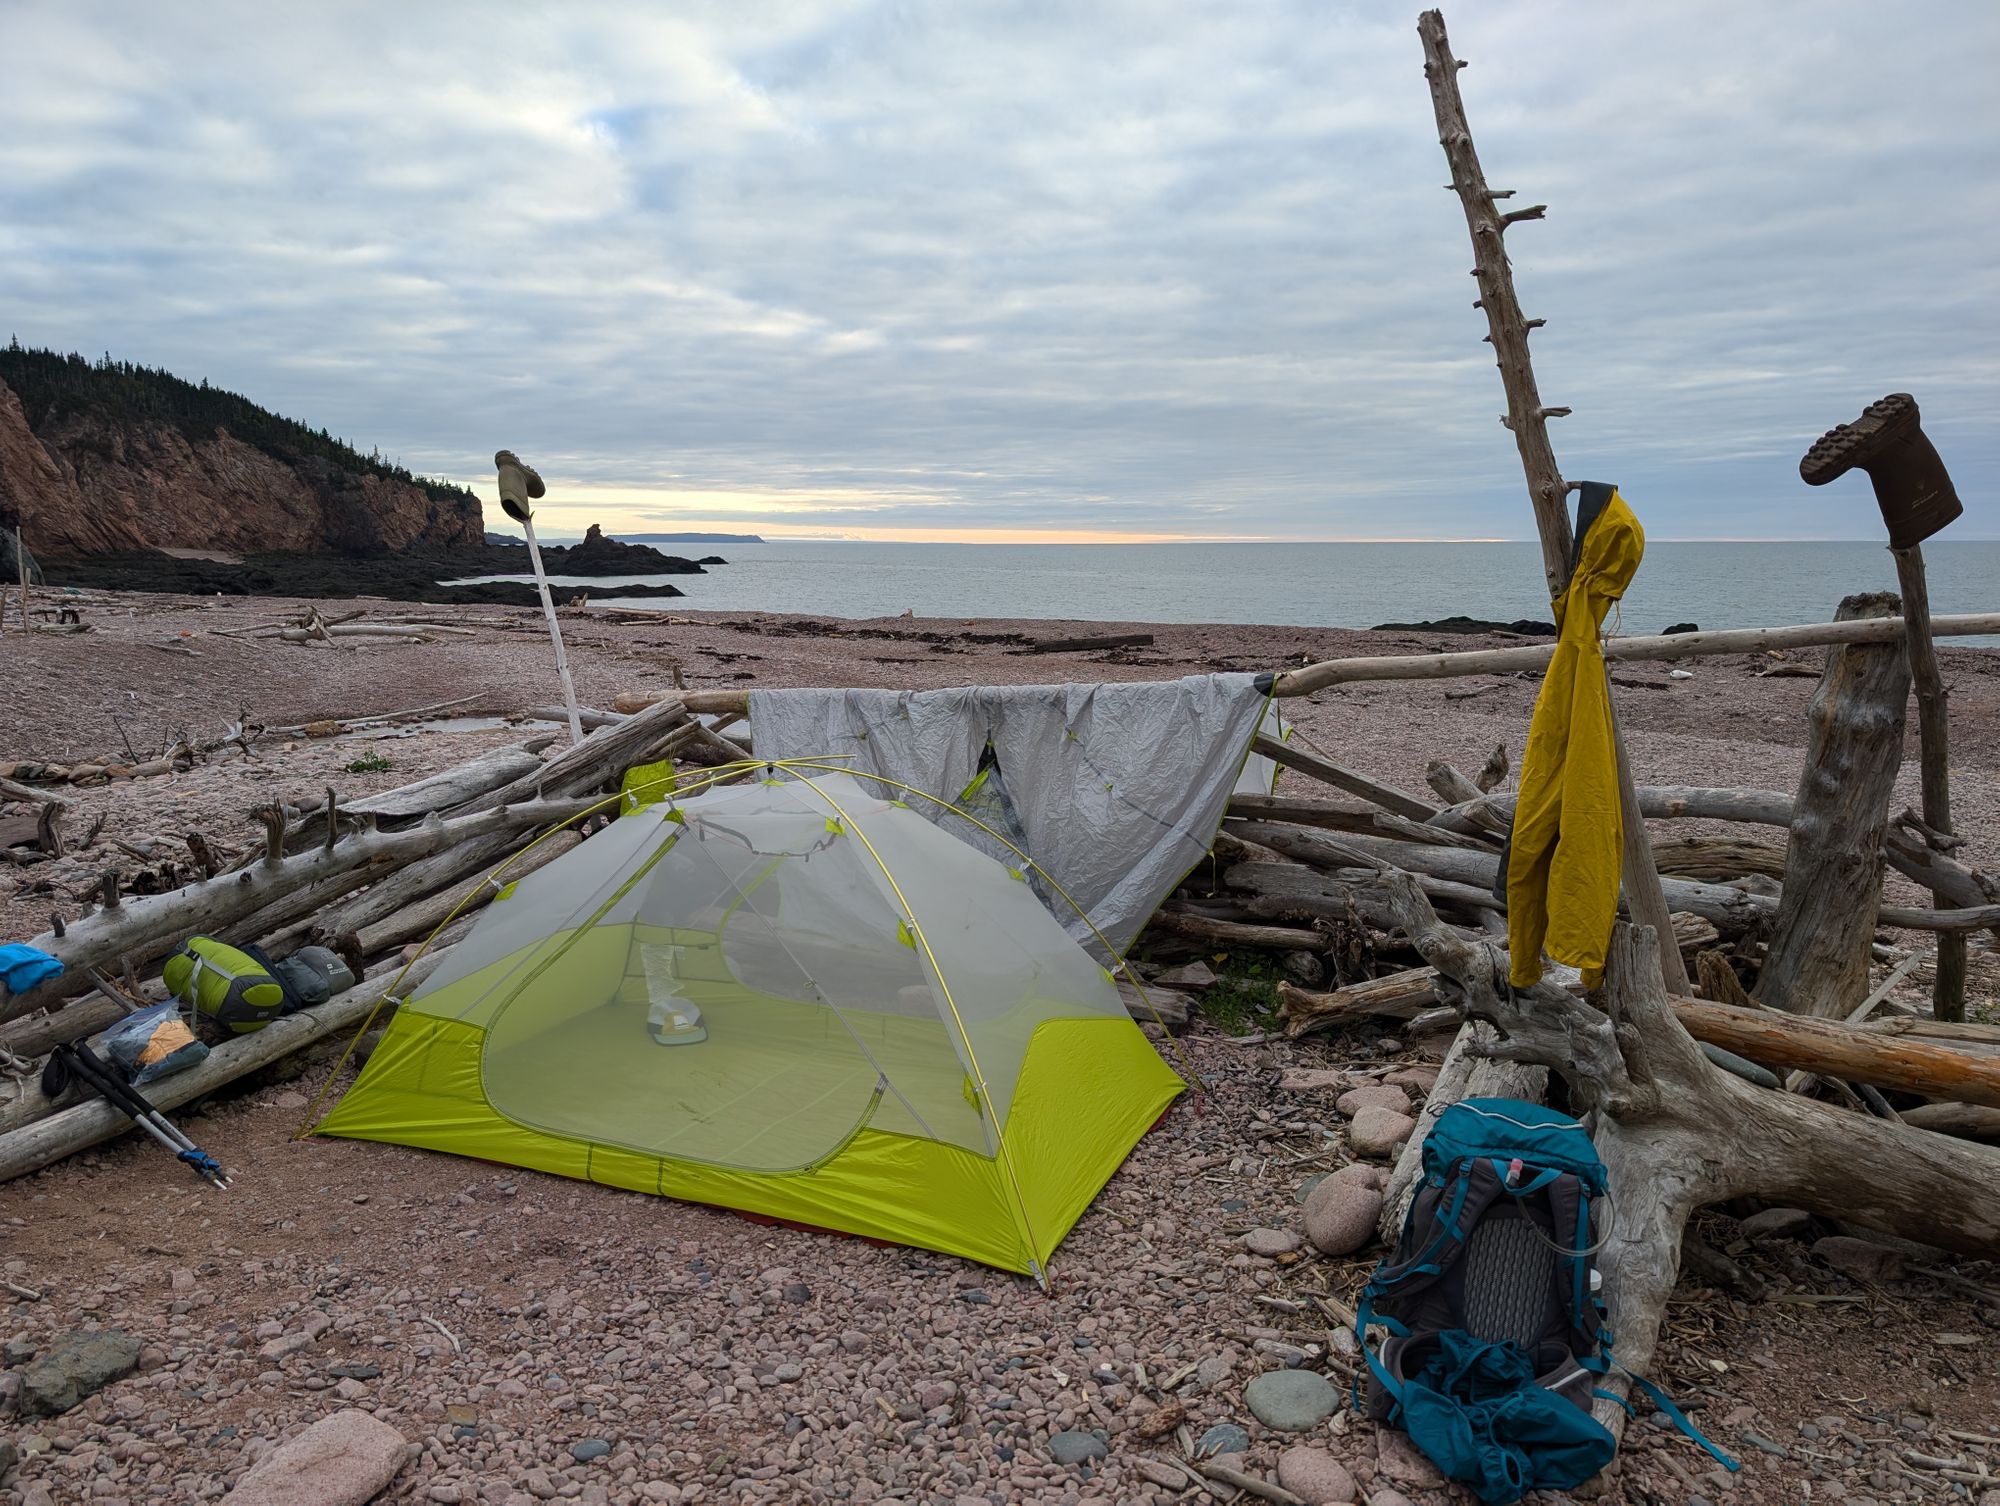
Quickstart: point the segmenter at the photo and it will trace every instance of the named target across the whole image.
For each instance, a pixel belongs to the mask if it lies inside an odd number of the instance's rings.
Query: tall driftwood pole
[[[1505,231],[1515,223],[1543,218],[1546,206],[1538,205],[1503,213],[1498,204],[1514,192],[1488,188],[1472,139],[1456,76],[1465,63],[1453,58],[1441,11],[1422,12],[1418,26],[1440,139],[1467,221],[1475,254],[1475,275],[1489,328],[1508,403],[1502,422],[1516,438],[1542,547],[1547,587],[1552,600],[1560,600],[1568,584],[1573,537],[1567,510],[1567,488],[1557,466],[1547,431],[1547,419],[1567,415],[1570,409],[1542,405],[1529,354],[1529,332],[1545,321],[1525,319],[1516,295],[1504,243]],[[1635,923],[1650,928],[1657,939],[1662,977],[1670,994],[1691,992],[1660,885],[1621,732],[1613,714],[1623,825],[1623,879],[1626,902]]]
[[[1911,675],[1917,697],[1920,735],[1922,817],[1930,832],[1942,837],[1951,835],[1949,782],[1947,690],[1940,675],[1932,637],[1926,574],[1920,545],[1891,550],[1897,566]],[[1967,974],[1967,940],[1963,934],[1947,933],[1939,936],[1933,997],[1934,1014],[1938,1020],[1964,1021]],[[1933,895],[1941,908],[1949,901]]]
[[[1798,464],[1802,481],[1822,487],[1857,468],[1868,476],[1884,521],[1899,577],[1905,642],[1910,673],[1918,694],[1924,841],[1933,852],[1948,850],[1950,834],[1947,694],[1936,661],[1921,543],[1962,515],[1963,508],[1945,464],[1922,427],[1920,407],[1912,393],[1892,393],[1866,407],[1854,421],[1837,425],[1809,447]],[[1962,1022],[1967,968],[1964,938],[1949,936],[1940,940],[1933,998],[1937,1019]],[[1946,892],[1933,888],[1933,902],[1942,908],[1950,902]]]

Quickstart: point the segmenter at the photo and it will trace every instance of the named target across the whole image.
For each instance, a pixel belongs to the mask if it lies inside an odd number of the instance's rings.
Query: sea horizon
[[[729,562],[697,575],[594,577],[551,576],[552,582],[595,603],[664,611],[717,610],[776,611],[855,619],[899,616],[1177,623],[1237,623],[1360,628],[1461,616],[1494,621],[1549,620],[1539,544],[1531,541],[1227,542],[1189,551],[1179,543],[1015,544],[768,539],[721,552]],[[1828,620],[1849,593],[1896,590],[1895,563],[1883,541],[1653,540],[1631,589],[1612,614],[1615,630],[1657,633],[1670,625],[1753,627]],[[1934,614],[2000,610],[2000,540],[1948,540],[1935,543],[1926,558]],[[619,597],[627,585],[674,585],[682,597]]]

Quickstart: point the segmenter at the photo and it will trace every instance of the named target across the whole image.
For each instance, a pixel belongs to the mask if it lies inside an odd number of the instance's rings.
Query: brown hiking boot
[[[1799,466],[1802,479],[1809,485],[1822,486],[1855,468],[1863,469],[1872,481],[1879,507],[1888,527],[1892,549],[1910,548],[1945,527],[1964,510],[1942,461],[1922,429],[1917,401],[1910,394],[1896,393],[1868,406],[1856,421],[1831,429],[1807,451]]]
[[[511,450],[501,450],[495,454],[495,463],[498,471],[500,499],[504,511],[517,522],[526,522],[532,513],[531,500],[545,496],[545,485],[535,470],[521,461]]]

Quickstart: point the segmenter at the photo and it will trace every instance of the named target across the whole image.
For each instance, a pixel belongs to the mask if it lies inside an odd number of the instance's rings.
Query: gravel
[[[22,1502],[214,1502],[321,1418],[356,1413],[394,1430],[404,1454],[383,1502],[777,1503],[876,1500],[1163,1504],[1185,1495],[1178,1428],[1148,1440],[1137,1429],[1171,1397],[1185,1407],[1188,1444],[1224,1422],[1242,1429],[1227,1451],[1268,1479],[1288,1447],[1325,1449],[1373,1506],[1443,1506],[1434,1471],[1400,1440],[1349,1414],[1320,1296],[1352,1302],[1374,1258],[1250,1254],[1244,1231],[1298,1229],[1300,1181],[1349,1162],[1334,1098],[1393,1067],[1385,1085],[1423,1091],[1422,1050],[1371,1046],[1375,1033],[1234,1045],[1201,1026],[1184,1043],[1209,1091],[1173,1107],[1086,1212],[1053,1261],[1056,1291],[946,1257],[752,1222],[712,1209],[389,1146],[291,1137],[301,1113],[279,1100],[319,1089],[324,1060],[297,1083],[257,1082],[185,1115],[190,1132],[238,1174],[238,1190],[218,1197],[132,1137],[0,1188],[0,1274],[46,1295],[10,1308],[9,1336],[43,1353],[78,1326],[116,1324],[143,1345],[139,1367],[53,1420],[12,1419]],[[1635,1426],[1606,1502],[1709,1498],[1765,1506],[1812,1500],[1915,1499],[1907,1451],[2000,1464],[2000,1453],[1949,1433],[1987,1434],[2000,1410],[2000,1305],[1914,1275],[1887,1290],[1855,1285],[1793,1244],[1737,1245],[1734,1222],[1711,1212],[1693,1232],[1759,1272],[1782,1303],[1683,1289],[1649,1371],[1723,1438],[1792,1439],[1802,1419],[1823,1430],[1781,1459],[1753,1447],[1729,1484],[1675,1433]],[[414,706],[476,692],[473,709],[509,711],[553,697],[545,638],[516,631],[353,653],[198,636],[199,659],[147,649],[167,632],[276,617],[284,605],[128,597],[138,613],[76,638],[8,639],[9,672],[35,711],[0,757],[68,758],[119,745],[107,709],[127,708],[133,730],[187,724],[212,735],[240,705],[270,723]],[[1154,650],[1115,658],[1011,656],[974,633],[1058,634],[1072,625],[887,621],[839,631],[764,614],[723,613],[642,627],[565,623],[583,699],[669,686],[675,659],[693,686],[866,683],[884,686],[1170,675],[1358,653],[1483,646],[1484,640],[1274,628],[1162,627]],[[69,832],[106,813],[123,840],[248,839],[251,803],[393,787],[525,734],[506,727],[272,745],[176,776],[81,792]],[[1751,678],[1748,661],[1706,662],[1696,680],[1620,703],[1639,776],[1648,782],[1795,785],[1811,681]],[[1414,788],[1432,757],[1476,769],[1497,740],[1517,751],[1535,686],[1503,676],[1473,701],[1445,701],[1450,683],[1351,686],[1291,708],[1305,737],[1368,774]],[[1944,649],[1954,692],[1954,813],[1978,854],[2000,830],[2000,655]],[[1338,1406],[1304,1433],[1280,1433],[1245,1408],[1245,1377],[1313,1379],[1327,1368]],[[0,936],[33,935],[67,899],[32,888],[59,864],[0,876]],[[1972,938],[1974,993],[2000,995],[1990,937]],[[1102,1434],[1103,1458],[1058,1464],[1053,1438]],[[79,884],[105,864],[103,843],[62,871]],[[1897,799],[1916,800],[1914,725]],[[349,775],[344,765],[374,749],[394,767]],[[2000,1289],[2000,1272],[1966,1262],[1961,1279]],[[571,1450],[587,1439],[608,1449],[584,1463]],[[1928,993],[1921,967],[1897,997]]]

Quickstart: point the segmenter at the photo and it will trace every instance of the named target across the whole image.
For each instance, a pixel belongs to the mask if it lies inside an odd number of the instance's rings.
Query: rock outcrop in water
[[[29,546],[44,562],[118,552],[173,548],[235,552],[330,551],[352,555],[479,545],[484,531],[479,499],[464,488],[419,477],[232,394],[139,366],[23,349],[16,343],[0,350],[0,525],[22,528]]]
[[[703,573],[702,565],[720,560],[706,560],[698,563],[683,557],[668,555],[648,545],[623,542],[605,535],[599,525],[591,524],[581,542],[567,546],[543,545],[541,549],[545,570],[552,575],[591,576],[629,576]],[[507,543],[488,546],[503,552],[507,563],[494,567],[496,571],[524,572],[530,569],[525,543]]]
[[[1458,634],[1508,633],[1527,636],[1555,636],[1557,629],[1553,623],[1527,619],[1505,622],[1477,619],[1457,615],[1429,621],[1377,624],[1373,631],[1413,631]]]
[[[124,551],[47,564],[44,574],[51,585],[196,594],[263,595],[314,598],[377,596],[410,601],[533,606],[539,600],[532,585],[498,580],[455,586],[442,583],[482,576],[528,573],[530,566],[525,545],[482,545],[448,550],[415,549],[391,554],[331,557],[322,553],[271,552],[247,555],[237,560],[172,557],[155,551]],[[545,567],[552,576],[595,574],[679,575],[704,572],[690,560],[661,555],[642,569],[577,570],[565,562],[562,550],[544,550]],[[637,586],[620,584],[589,593],[623,598],[683,596],[672,584]],[[553,592],[559,602],[579,593],[574,585],[555,585]]]

